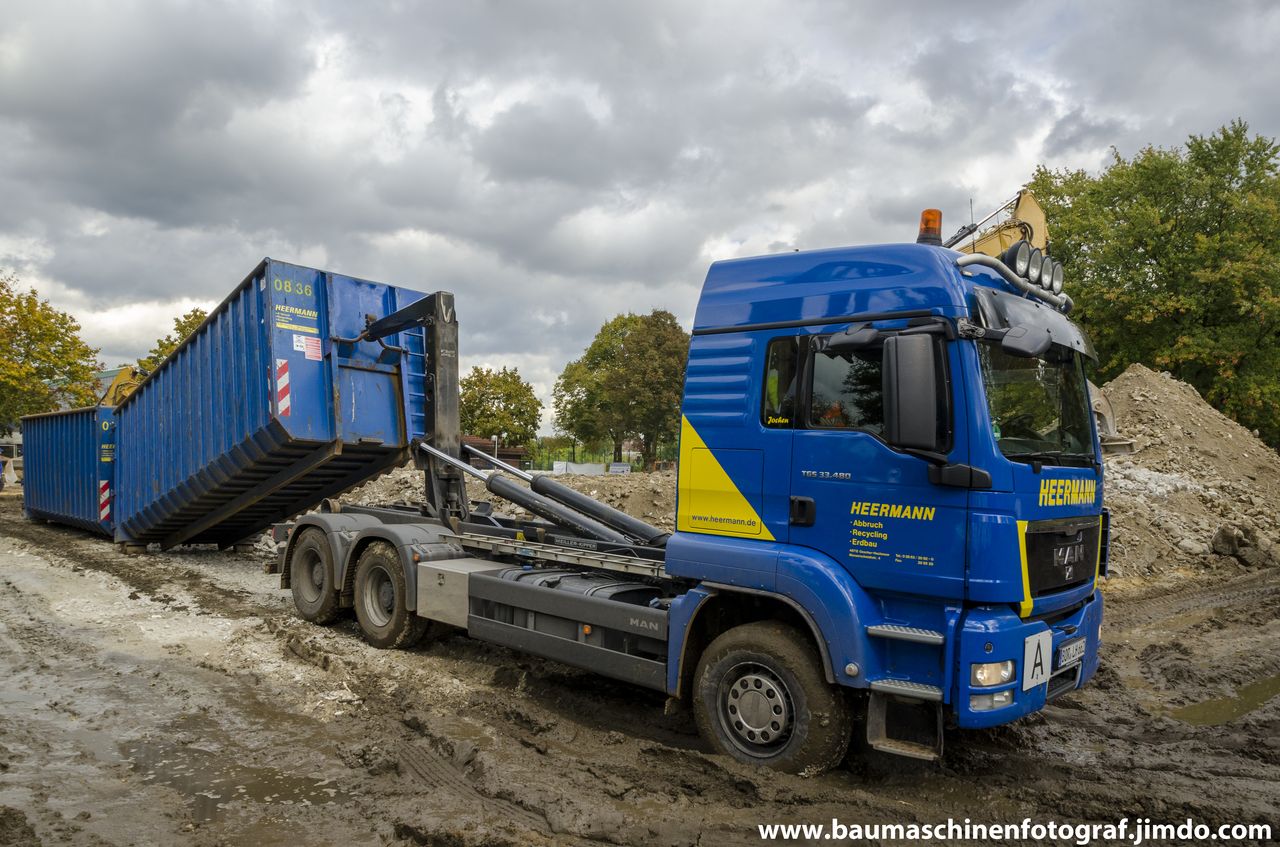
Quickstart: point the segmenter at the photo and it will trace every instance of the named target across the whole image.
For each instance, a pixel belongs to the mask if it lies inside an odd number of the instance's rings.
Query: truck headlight
[[[1014,663],[1011,659],[1002,662],[980,663],[971,664],[971,685],[977,687],[988,687],[1009,682],[1014,676]]]
[[[1013,690],[1005,690],[997,692],[982,694],[974,694],[970,696],[970,711],[989,711],[1011,705],[1013,701]]]

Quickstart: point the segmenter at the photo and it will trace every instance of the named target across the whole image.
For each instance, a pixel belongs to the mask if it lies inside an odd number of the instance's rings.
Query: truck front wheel
[[[718,636],[703,653],[696,670],[693,696],[695,717],[701,734],[721,752],[742,762],[805,775],[817,775],[840,763],[847,749],[852,729],[851,712],[842,691],[826,682],[818,654],[810,640],[794,628],[777,622],[768,621],[741,625]]]
[[[304,528],[296,540],[290,558],[290,585],[296,610],[301,619],[324,626],[332,623],[339,614],[337,594],[333,585],[332,551],[324,532],[315,528]]]
[[[429,622],[419,617],[407,607],[407,583],[399,554],[391,545],[379,542],[370,545],[359,558],[354,583],[354,608],[362,633],[369,644],[378,648],[409,648],[418,643],[425,633]]]

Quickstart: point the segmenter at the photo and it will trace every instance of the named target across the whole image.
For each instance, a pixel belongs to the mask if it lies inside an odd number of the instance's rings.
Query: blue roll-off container
[[[21,421],[24,450],[24,474],[23,487],[24,509],[28,517],[58,522],[109,536],[113,535],[116,425],[112,407],[98,406],[24,417]]]
[[[341,341],[359,336],[369,320],[383,317],[427,296],[420,292],[266,259],[210,314],[203,324],[117,407],[119,445],[116,541],[127,543],[159,543],[163,548],[186,543],[232,545],[407,461],[411,439],[421,436],[425,419],[425,329],[420,325],[377,342]]]

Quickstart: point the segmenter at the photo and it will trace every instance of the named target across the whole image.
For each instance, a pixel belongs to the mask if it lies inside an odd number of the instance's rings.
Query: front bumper
[[[979,728],[1003,724],[1041,709],[1051,697],[1082,686],[1097,671],[1103,606],[1101,593],[1094,591],[1079,608],[1064,615],[1060,612],[1035,618],[1022,619],[1008,606],[980,607],[968,610],[960,623],[954,686],[949,699],[960,727]],[[1029,640],[1046,632],[1051,633],[1052,644],[1043,681],[1027,689],[1023,687],[1029,671],[1024,665],[1024,652]],[[992,687],[975,687],[970,684],[970,664],[1014,660],[1016,670],[1010,682]],[[989,693],[1012,690],[1012,702],[1008,705],[985,711],[971,709],[971,695]],[[1082,639],[1085,651],[1079,661],[1059,667],[1060,649],[1063,644]]]

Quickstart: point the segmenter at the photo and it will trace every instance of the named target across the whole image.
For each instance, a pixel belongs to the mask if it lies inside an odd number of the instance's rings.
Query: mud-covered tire
[[[398,551],[388,544],[379,542],[371,545],[360,556],[355,575],[353,605],[362,632],[368,644],[381,649],[404,649],[416,645],[427,631],[428,621],[419,617],[407,607],[407,583]]]
[[[816,775],[840,764],[849,745],[853,716],[844,692],[826,681],[819,655],[811,640],[794,628],[778,622],[768,621],[741,625],[722,634],[707,647],[698,664],[694,677],[693,706],[699,732],[720,752],[739,761],[791,773]]]
[[[290,557],[290,584],[295,608],[299,617],[306,621],[321,625],[328,625],[339,617],[338,595],[334,585],[334,573],[331,548],[323,531],[316,528],[304,528],[295,541]]]

